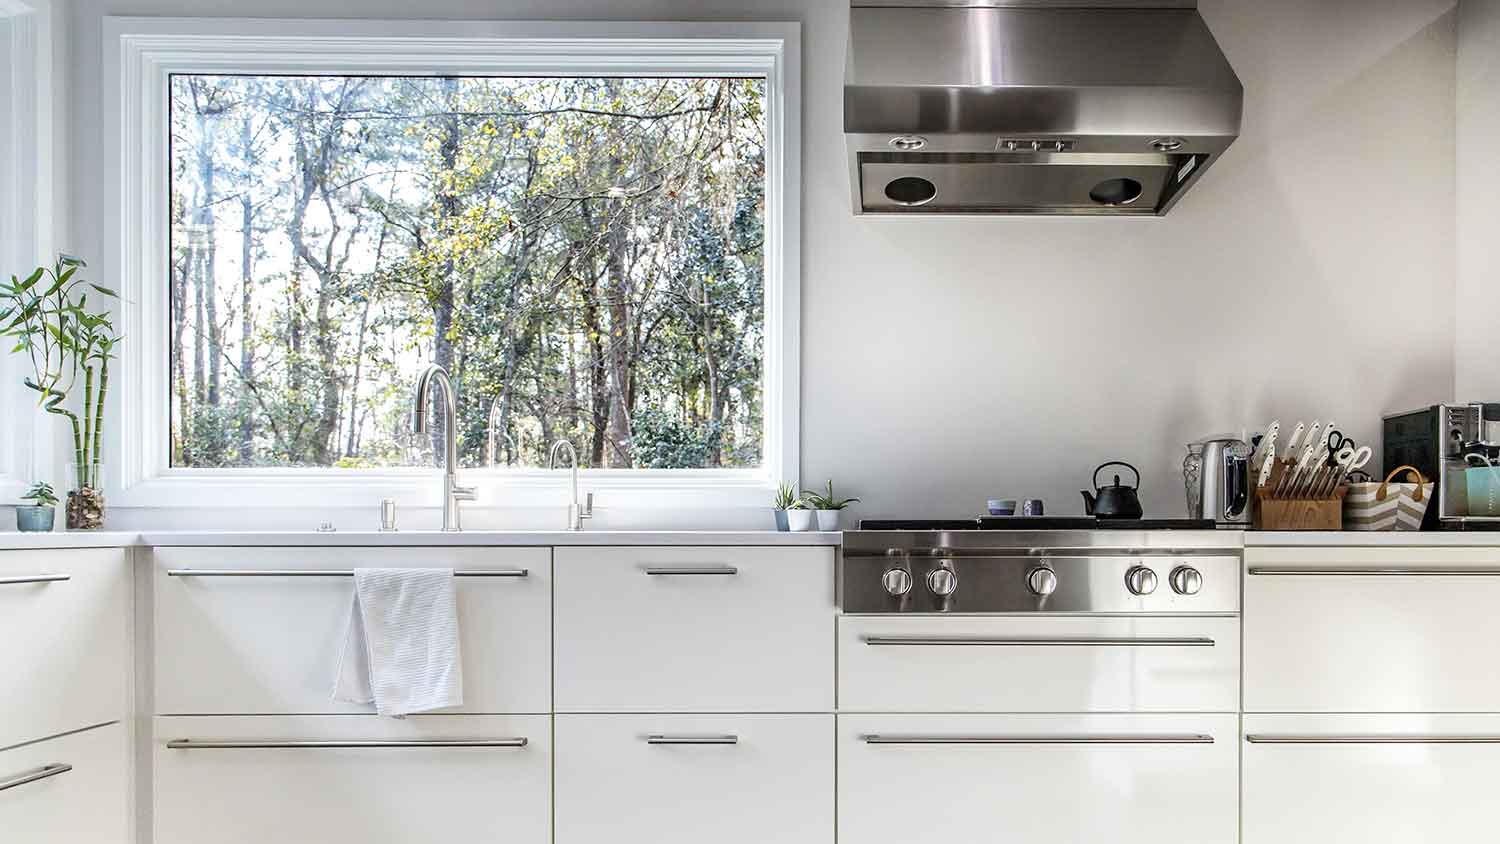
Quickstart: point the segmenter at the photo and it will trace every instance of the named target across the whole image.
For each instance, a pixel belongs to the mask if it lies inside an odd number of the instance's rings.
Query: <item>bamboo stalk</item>
[[[83,413],[83,462],[79,465],[83,466],[88,464],[89,454],[89,448],[93,439],[93,421],[92,410],[94,390],[94,369],[90,366],[85,366],[85,375],[84,396],[82,405]]]
[[[104,414],[106,404],[105,400],[108,387],[109,375],[108,357],[101,361],[98,393],[96,401],[94,431],[93,429],[94,441],[92,451],[92,459],[98,463],[101,445]]]

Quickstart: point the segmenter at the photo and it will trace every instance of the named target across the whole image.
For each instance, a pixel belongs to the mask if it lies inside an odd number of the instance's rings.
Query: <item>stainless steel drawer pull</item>
[[[25,772],[9,779],[0,780],[0,791],[6,790],[42,780],[74,770],[72,765],[60,763],[51,763],[31,771]]]
[[[0,585],[39,584],[68,581],[72,576],[65,574],[37,574],[33,575],[25,575],[0,577]]]
[[[350,570],[249,569],[243,570],[168,569],[166,573],[172,577],[353,577],[354,572]],[[489,577],[520,578],[529,577],[529,569],[509,569],[507,570],[455,570],[455,577]]]
[[[646,744],[655,745],[737,745],[739,740],[737,735],[650,735],[645,738]]]
[[[1500,567],[1335,567],[1313,568],[1291,567],[1251,567],[1247,572],[1253,576],[1500,576]]]
[[[1423,744],[1500,744],[1500,735],[1429,735],[1407,734],[1365,735],[1332,735],[1246,734],[1246,742],[1256,744],[1313,745],[1339,744],[1344,745]]]
[[[1144,647],[1213,647],[1215,643],[1214,639],[1195,637],[1006,637],[1001,638],[979,637],[894,637],[870,636],[864,638],[865,644],[873,646],[990,646],[1013,647],[1044,646],[1101,646]]]
[[[167,742],[166,748],[178,750],[219,749],[370,749],[391,748],[398,749],[431,748],[522,748],[527,746],[528,740],[522,736],[513,738],[479,739],[387,740],[209,740],[181,739]]]
[[[971,735],[967,736],[923,735],[883,735],[875,734],[860,737],[866,744],[875,745],[1121,745],[1214,744],[1212,735],[1196,734],[1137,734],[1061,735]]]
[[[644,568],[645,574],[653,576],[683,576],[706,575],[732,576],[738,574],[738,568],[731,566],[704,566],[664,567],[652,566]]]

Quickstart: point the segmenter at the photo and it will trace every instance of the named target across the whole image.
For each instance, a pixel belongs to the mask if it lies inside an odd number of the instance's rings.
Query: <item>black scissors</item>
[[[1345,436],[1341,431],[1333,430],[1328,432],[1327,446],[1328,450],[1327,465],[1331,467],[1338,465],[1338,456],[1344,449],[1348,449],[1349,453],[1354,453],[1358,448],[1357,444],[1352,439]]]

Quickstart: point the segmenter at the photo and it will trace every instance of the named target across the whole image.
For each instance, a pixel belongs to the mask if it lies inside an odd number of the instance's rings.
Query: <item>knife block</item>
[[[1340,485],[1330,497],[1315,499],[1283,499],[1271,497],[1271,493],[1264,489],[1257,489],[1253,526],[1257,530],[1315,531],[1340,531],[1343,526],[1343,500],[1347,490],[1347,485]]]

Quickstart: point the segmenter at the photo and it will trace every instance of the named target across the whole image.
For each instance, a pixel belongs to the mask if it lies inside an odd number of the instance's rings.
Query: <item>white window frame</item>
[[[0,269],[8,282],[11,275],[24,276],[29,270],[48,261],[52,251],[51,231],[54,220],[53,183],[52,9],[50,0],[0,0],[0,46],[0,108],[0,224]],[[7,343],[0,351],[0,401],[13,410],[0,417],[0,502],[13,502],[31,481],[49,479],[52,450],[46,414],[39,409],[37,394],[22,386],[22,378],[31,374],[29,364],[22,356],[8,354],[13,343]]]
[[[236,506],[261,507],[356,506],[386,497],[422,507],[440,504],[436,469],[345,470],[329,469],[188,469],[169,466],[167,274],[168,270],[168,75],[175,73],[345,73],[441,75],[741,75],[767,78],[765,437],[763,466],[756,470],[584,470],[585,484],[615,506],[765,506],[780,479],[796,482],[798,471],[800,323],[800,26],[795,23],[606,23],[270,20],[106,17],[103,71],[105,150],[119,150],[119,160],[106,163],[105,257],[101,277],[117,276],[121,285],[122,357],[113,373],[121,387],[111,396],[111,447],[105,455],[107,492],[112,505],[129,507]],[[480,507],[551,504],[559,474],[540,470],[463,470],[464,482],[480,486]]]

